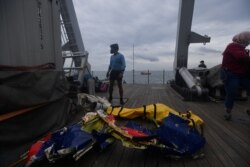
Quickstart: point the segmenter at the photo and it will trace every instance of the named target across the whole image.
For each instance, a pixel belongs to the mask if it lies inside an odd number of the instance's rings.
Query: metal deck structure
[[[159,102],[167,105],[180,112],[184,112],[190,110],[200,116],[205,121],[204,134],[207,141],[204,149],[205,157],[198,159],[181,159],[177,160],[165,157],[157,152],[152,152],[145,150],[130,149],[123,147],[119,141],[116,142],[104,151],[97,148],[93,149],[76,162],[69,158],[62,159],[53,164],[44,161],[34,166],[77,167],[87,166],[98,167],[123,167],[134,166],[138,167],[143,166],[158,167],[162,166],[183,167],[193,166],[212,167],[246,167],[250,166],[250,116],[245,113],[245,110],[250,108],[250,101],[237,101],[235,105],[232,121],[228,122],[223,119],[224,107],[222,101],[205,102],[199,101],[193,102],[183,101],[182,97],[178,94],[168,85],[124,85],[125,89],[124,96],[129,99],[125,106],[131,108]],[[3,56],[0,57],[1,64],[13,66],[31,66],[51,62],[56,64],[56,70],[61,71],[63,67],[63,60],[61,51],[70,50],[74,52],[84,52],[80,55],[71,55],[75,63],[75,67],[84,67],[88,65],[87,60],[87,53],[80,38],[80,32],[78,28],[76,18],[71,16],[75,15],[74,12],[65,7],[73,8],[72,1],[64,0],[60,7],[58,1],[45,1],[39,0],[35,1],[17,0],[10,1],[6,0],[0,0],[0,12],[3,17],[0,32],[2,39],[0,43],[0,48]],[[180,15],[186,18],[178,23],[180,28],[185,28],[186,31],[180,31],[177,40],[178,44],[175,63],[177,67],[187,66],[188,50],[189,43],[204,42],[208,42],[208,37],[191,32],[191,25],[194,0],[182,0],[180,8],[185,6],[185,10]],[[4,150],[4,153],[14,159],[30,146],[33,142],[31,138],[24,146],[9,146],[9,150]],[[60,13],[58,12],[60,8],[62,9],[61,18],[64,22],[64,26],[67,39],[61,47],[61,42]],[[74,113],[73,118],[74,122],[78,122],[84,113]],[[117,89],[115,89],[116,96],[113,97],[118,97]],[[102,96],[107,96],[107,94],[96,94]],[[84,61],[80,61],[79,56],[81,56]],[[81,43],[77,48],[76,43]],[[13,126],[17,125],[14,122]],[[178,46],[181,44],[185,46]]]

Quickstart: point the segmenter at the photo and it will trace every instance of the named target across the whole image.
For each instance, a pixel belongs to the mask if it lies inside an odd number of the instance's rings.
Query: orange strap
[[[4,114],[0,115],[0,122],[14,117],[25,113],[41,107],[45,105],[46,104],[48,103],[44,103],[42,104],[41,104],[31,107],[19,110]]]
[[[30,66],[12,66],[4,65],[0,65],[0,71],[23,71],[38,70],[54,69],[55,69],[55,64],[53,63],[47,63],[38,65]]]
[[[21,155],[19,159],[9,165],[8,167],[15,167],[19,165],[28,158],[28,150],[27,152]]]

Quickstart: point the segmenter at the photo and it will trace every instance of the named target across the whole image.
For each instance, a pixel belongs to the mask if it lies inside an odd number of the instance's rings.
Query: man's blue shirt
[[[124,71],[126,66],[125,61],[125,60],[124,56],[120,53],[119,52],[111,56],[110,61],[110,63],[109,68],[114,71]]]

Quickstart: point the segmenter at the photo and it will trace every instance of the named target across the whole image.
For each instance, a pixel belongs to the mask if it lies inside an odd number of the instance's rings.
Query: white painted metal
[[[69,53],[70,51],[70,56],[66,55],[71,59],[71,65],[69,68],[64,66],[64,70],[67,71],[69,70],[69,75],[72,75],[72,71],[73,71],[73,75],[77,75],[78,80],[82,85],[83,81],[83,78],[86,73],[90,74],[91,68],[90,64],[88,62],[88,52],[85,50],[82,38],[77,19],[72,0],[61,0],[60,8],[61,10],[61,24],[62,22],[61,28],[63,32],[62,35],[63,42],[63,46],[62,47],[64,52]],[[64,61],[65,59],[67,57],[64,57]]]
[[[189,73],[186,67],[183,67],[179,69],[179,73],[182,77],[189,88],[194,88],[196,84],[195,83],[193,76]]]
[[[179,69],[179,73],[189,88],[191,89],[195,88],[197,91],[198,95],[201,95],[202,94],[202,90],[201,88],[196,81],[196,80],[190,73],[187,69],[186,67],[183,67]]]
[[[90,68],[86,62],[87,61],[81,61],[82,64],[81,65],[76,67],[74,61],[75,58],[78,58],[82,60],[87,60],[88,58],[88,53],[87,51],[83,52],[78,52],[64,51],[63,54],[64,66],[63,68],[66,73],[70,76],[72,76],[77,75],[78,81],[80,81],[81,85],[83,83],[83,79],[86,69],[89,70]]]
[[[85,50],[83,42],[81,33],[79,27],[76,15],[73,4],[72,0],[61,0],[60,9],[61,7],[61,14],[63,23],[66,33],[68,40],[66,44],[65,42],[64,49],[65,50],[69,50],[73,52],[85,52]],[[85,61],[84,65],[85,64],[87,63],[87,59],[80,59],[76,58],[74,59],[76,67],[81,65],[81,60]]]

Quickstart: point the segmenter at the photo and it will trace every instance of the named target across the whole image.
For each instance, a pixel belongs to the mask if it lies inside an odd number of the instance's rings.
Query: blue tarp
[[[188,125],[188,121],[182,118],[170,113],[168,117],[164,119],[162,124],[157,131],[157,135],[160,142],[167,146],[165,150],[166,154],[171,154],[179,156],[191,156],[193,155],[202,148],[204,147],[205,143],[206,142],[204,137],[200,135],[198,131],[193,127],[189,127]]]

